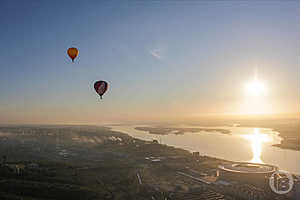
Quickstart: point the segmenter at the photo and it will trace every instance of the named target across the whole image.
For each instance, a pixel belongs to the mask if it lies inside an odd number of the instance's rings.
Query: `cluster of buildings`
[[[26,170],[40,170],[40,168],[39,164],[35,163],[17,163],[9,162],[9,163],[5,160],[7,160],[6,156],[3,156],[2,159],[0,166],[0,170],[3,171],[8,171],[12,173],[13,174],[18,175],[22,175],[25,171]]]
[[[208,188],[218,193],[233,197],[234,199],[249,200],[296,200],[300,199],[300,177],[291,174],[287,175],[279,173],[278,167],[272,165],[242,162],[223,162],[216,170],[214,175],[210,174],[210,175],[198,172],[196,170],[188,169],[185,173],[181,172],[178,172],[179,174],[192,179],[196,181],[201,182]],[[199,152],[193,152],[192,154],[195,159],[199,159],[200,155]],[[293,184],[290,180],[292,176]]]
[[[270,178],[275,175],[278,169],[276,166],[264,164],[260,164],[248,163],[244,162],[242,163],[229,163],[219,166],[217,176],[217,180],[215,183],[216,186],[221,189],[224,193],[233,194],[236,198],[243,199],[255,200],[276,199],[294,199],[292,200],[300,199],[300,184],[299,180],[295,176],[293,180],[294,185],[288,185],[286,181],[287,177],[279,177],[275,176],[275,184],[274,182],[275,191],[272,190],[270,184]],[[282,194],[276,192],[277,190],[282,192]]]

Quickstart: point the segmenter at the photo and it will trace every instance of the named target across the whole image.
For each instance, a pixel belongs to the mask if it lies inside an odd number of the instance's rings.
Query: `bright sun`
[[[256,80],[251,81],[246,84],[246,91],[247,95],[252,96],[260,96],[265,95],[265,90],[266,90],[265,86],[263,82],[255,79]]]

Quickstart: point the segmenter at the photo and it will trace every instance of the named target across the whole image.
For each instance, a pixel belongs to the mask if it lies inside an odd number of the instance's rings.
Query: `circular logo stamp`
[[[289,172],[281,170],[278,170],[274,172],[269,179],[269,186],[271,187],[272,191],[278,194],[286,194],[290,192],[293,188],[294,184],[294,180],[292,175]]]

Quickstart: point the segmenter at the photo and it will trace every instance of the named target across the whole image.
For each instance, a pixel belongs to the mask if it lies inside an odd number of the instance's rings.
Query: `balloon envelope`
[[[74,61],[74,59],[78,56],[79,52],[80,51],[76,48],[72,47],[73,48],[69,48],[67,52],[69,56],[72,60],[73,63]]]
[[[98,81],[94,83],[94,88],[96,92],[100,95],[100,98],[102,98],[102,95],[107,91],[108,87],[108,83],[105,81]]]

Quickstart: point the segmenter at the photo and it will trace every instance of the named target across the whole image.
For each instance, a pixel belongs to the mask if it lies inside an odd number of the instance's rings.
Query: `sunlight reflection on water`
[[[252,160],[249,162],[258,163],[264,163],[261,158],[263,143],[272,142],[273,142],[273,138],[266,134],[261,133],[259,128],[254,128],[254,130],[252,134],[242,135],[241,136],[246,139],[251,143],[251,148],[253,155]]]
[[[150,134],[144,131],[137,130],[134,128],[139,126],[143,127],[148,125],[121,125],[117,126],[110,126],[113,130],[123,132],[135,138],[151,141],[156,138],[161,143],[188,150],[189,151],[199,151],[200,154],[235,161],[273,164],[277,166],[281,169],[289,171],[293,173],[300,174],[300,169],[299,165],[300,161],[300,151],[296,151],[278,148],[273,146],[275,144],[280,144],[282,139],[279,135],[279,133],[268,128],[234,127],[236,126],[216,127],[186,126],[184,125],[179,127],[186,128],[184,127],[195,128],[218,128],[230,130],[232,134],[224,134],[216,132],[207,132],[191,133],[187,132],[183,135],[178,135],[172,134],[164,135]]]

